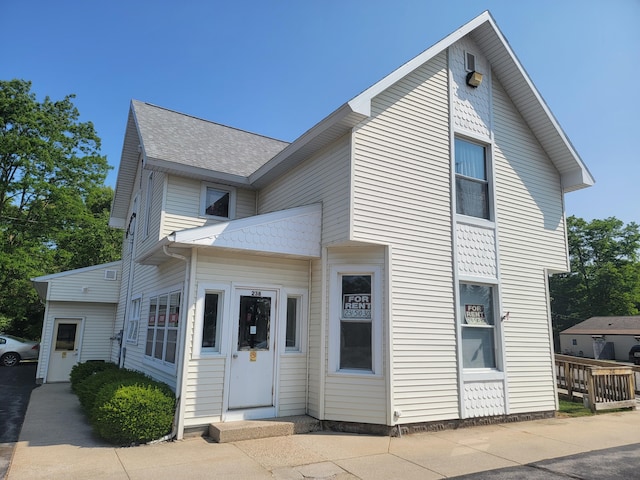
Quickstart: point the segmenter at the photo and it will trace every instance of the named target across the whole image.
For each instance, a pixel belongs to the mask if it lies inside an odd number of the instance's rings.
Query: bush
[[[174,395],[167,395],[166,389],[160,384],[149,379],[130,384],[135,379],[131,378],[121,383],[110,383],[103,386],[96,397],[92,418],[95,431],[103,438],[116,444],[123,445],[134,443],[141,443],[160,438],[171,431],[175,405]]]
[[[71,369],[70,379],[72,391],[76,392],[77,386],[88,377],[100,371],[117,369],[118,367],[115,363],[95,361],[90,361],[77,364]]]
[[[86,413],[90,418],[95,402],[95,398],[100,389],[103,385],[134,378],[137,379],[141,378],[145,379],[146,377],[140,373],[118,368],[119,369],[108,369],[97,372],[86,378],[76,386],[75,392],[79,399],[80,403]]]

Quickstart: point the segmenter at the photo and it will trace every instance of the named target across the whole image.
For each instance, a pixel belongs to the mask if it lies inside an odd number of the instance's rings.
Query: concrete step
[[[274,437],[313,432],[321,429],[320,421],[314,418],[305,415],[295,416],[275,418],[259,420],[249,420],[215,423],[209,425],[209,437],[218,443],[226,443],[254,439]]]

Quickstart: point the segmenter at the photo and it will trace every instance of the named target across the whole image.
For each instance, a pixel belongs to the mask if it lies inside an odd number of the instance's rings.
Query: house
[[[339,428],[419,429],[436,422],[482,422],[552,415],[557,408],[547,274],[569,270],[563,194],[592,185],[594,181],[489,13],[485,12],[338,108],[290,144],[137,101],[131,103],[110,223],[125,232],[119,299],[112,337],[122,332],[122,344],[111,342],[110,359],[127,368],[140,370],[173,386],[178,398],[177,437],[213,422],[307,414]]]
[[[45,304],[45,308],[40,350],[36,378],[39,383],[69,381],[69,375],[73,366],[78,363],[92,360],[111,361],[112,345],[116,339],[113,335],[120,290],[121,261],[32,278],[32,282],[41,299]]]
[[[587,358],[608,359],[629,362],[629,351],[635,346],[640,344],[640,315],[634,316],[602,316],[592,317],[565,330],[560,333],[560,347],[563,354],[573,355]]]

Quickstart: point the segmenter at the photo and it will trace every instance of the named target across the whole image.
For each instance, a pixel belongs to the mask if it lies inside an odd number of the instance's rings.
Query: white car
[[[0,365],[7,367],[15,366],[18,365],[21,360],[37,360],[39,353],[39,343],[11,335],[4,334],[0,334]]]

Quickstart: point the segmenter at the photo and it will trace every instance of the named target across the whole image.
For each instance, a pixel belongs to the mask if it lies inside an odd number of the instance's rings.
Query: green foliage
[[[109,362],[95,362],[90,361],[76,364],[72,369],[70,375],[70,380],[72,391],[77,392],[78,385],[91,376],[102,371],[119,369],[116,364]]]
[[[115,444],[126,445],[133,443],[142,443],[157,439],[167,434],[171,431],[174,413],[175,401],[160,387],[151,383],[123,384],[107,384],[100,390],[93,414],[93,423],[95,431],[103,438]]]
[[[78,397],[81,405],[86,414],[90,416],[95,404],[95,399],[98,392],[103,385],[110,383],[116,383],[133,378],[137,379],[142,377],[143,379],[147,377],[137,372],[118,368],[116,369],[108,369],[96,372],[95,374],[89,376],[77,384],[74,390]]]
[[[31,83],[23,80],[0,81],[0,314],[7,332],[35,339],[40,335],[43,308],[29,279],[41,275],[117,260],[120,256],[121,232],[108,228],[109,205],[113,196],[112,188],[103,187],[109,167],[106,158],[100,155],[100,141],[91,122],[81,122],[79,112],[73,103],[74,94],[57,101],[46,97],[40,102],[31,91]]]
[[[118,368],[115,364],[99,362],[86,362],[73,368],[71,376],[72,387],[79,399],[84,411],[98,434],[105,439],[116,444],[144,443],[161,437],[171,430],[175,407],[175,395],[168,385],[154,380],[140,372]]]
[[[640,228],[634,221],[625,226],[623,222],[613,217],[589,222],[572,216],[567,219],[569,251],[571,264],[571,273],[553,275],[550,280],[551,306],[555,334],[592,316],[633,315],[640,313]]]
[[[579,403],[570,401],[570,400],[559,399],[559,408],[558,412],[563,416],[572,417],[589,416],[594,415],[589,409],[585,408],[582,402]]]

